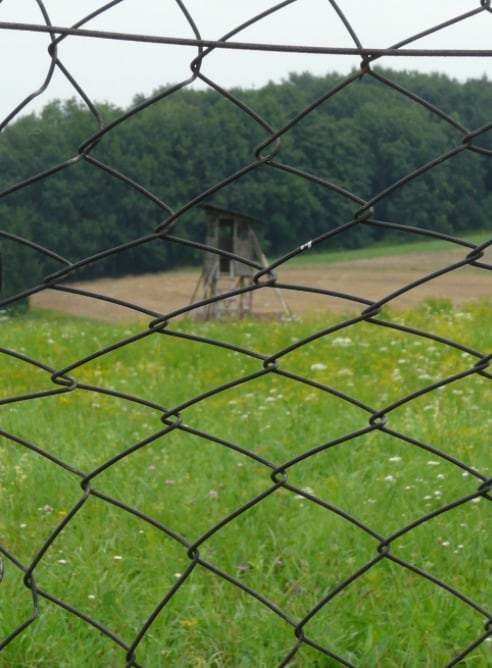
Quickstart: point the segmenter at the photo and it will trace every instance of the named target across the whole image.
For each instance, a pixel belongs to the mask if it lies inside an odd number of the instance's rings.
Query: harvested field
[[[263,317],[279,317],[285,312],[281,300],[286,302],[292,315],[300,317],[328,310],[343,312],[359,312],[367,306],[363,303],[344,298],[317,294],[305,289],[321,289],[374,301],[378,301],[428,275],[463,259],[465,251],[459,249],[450,251],[439,251],[342,262],[307,264],[292,264],[277,268],[278,285],[284,286],[280,291],[267,287],[255,291],[253,297],[253,314]],[[127,322],[148,317],[145,310],[161,314],[169,314],[189,305],[198,283],[200,272],[190,270],[112,279],[103,279],[81,283],[72,283],[68,286],[89,292],[93,296],[86,296],[50,289],[34,295],[30,300],[34,307],[58,310],[74,315],[106,321]],[[414,288],[407,290],[392,300],[391,305],[393,309],[407,309],[427,299],[446,298],[457,304],[473,300],[492,299],[491,272],[467,265],[445,274]],[[116,305],[104,300],[101,295],[136,305],[138,308]],[[199,291],[195,300],[202,298]]]

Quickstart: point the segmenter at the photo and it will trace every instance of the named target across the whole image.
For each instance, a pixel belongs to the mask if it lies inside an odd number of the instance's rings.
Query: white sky
[[[69,37],[60,44],[59,58],[93,100],[111,102],[126,108],[136,93],[148,95],[157,87],[187,79],[190,74],[189,64],[198,52],[195,47],[127,43],[91,38]],[[363,47],[385,48],[432,26],[480,7],[480,0],[338,0],[338,5],[345,14]],[[260,87],[268,82],[284,80],[290,72],[309,71],[318,76],[332,71],[348,72],[361,61],[358,56],[286,54],[217,50],[204,60],[202,72],[223,86]],[[328,0],[296,0],[289,5],[257,24],[238,33],[233,39],[239,41],[337,47],[355,47],[354,43]],[[0,119],[43,83],[50,62],[47,52],[48,35],[0,29]],[[195,37],[175,0],[122,0],[109,10],[83,27],[90,29],[190,38]],[[216,39],[254,15],[276,4],[274,0],[183,0],[204,39]],[[444,49],[492,49],[492,15],[488,10],[411,44],[407,48]],[[387,57],[379,61],[380,65],[402,69],[417,69],[424,72],[441,71],[460,80],[485,76],[492,80],[492,57],[429,58]],[[68,27],[103,4],[103,0],[43,0],[52,25]],[[43,23],[40,7],[36,0],[0,0],[0,22]],[[56,73],[47,91],[28,105],[25,111],[40,110],[50,99],[71,97],[76,93],[62,74]]]

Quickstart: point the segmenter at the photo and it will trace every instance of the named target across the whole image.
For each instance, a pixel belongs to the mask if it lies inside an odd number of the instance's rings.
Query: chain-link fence
[[[46,258],[57,268],[2,300],[3,309],[51,293],[105,307],[103,321],[122,311],[133,316],[124,323],[66,318],[34,309],[18,317],[3,317],[0,474],[1,514],[0,646],[5,666],[490,666],[490,475],[488,468],[490,382],[490,302],[479,303],[472,310],[437,300],[403,313],[392,309],[399,299],[450,277],[479,282],[490,277],[486,234],[476,241],[404,219],[405,198],[419,199],[415,183],[429,182],[443,164],[459,171],[463,155],[490,162],[490,121],[469,128],[452,109],[444,110],[374,65],[382,57],[482,58],[486,64],[490,51],[416,49],[418,40],[473,21],[491,22],[490,1],[470,2],[468,10],[387,48],[365,49],[341,3],[325,3],[352,41],[349,47],[254,43],[239,40],[246,27],[273,19],[298,0],[274,4],[217,40],[203,39],[186,2],[175,1],[194,36],[188,38],[115,33],[92,28],[91,20],[108,15],[121,1],[108,2],[70,27],[52,25],[48,5],[38,0],[40,24],[0,22],[2,32],[42,33],[49,38],[49,66],[44,84],[8,113],[2,127],[8,130],[57,76],[65,76],[95,121],[77,152],[39,170],[11,168],[1,194],[3,243],[29,250],[31,261]],[[103,161],[98,152],[112,135],[151,108],[160,108],[198,81],[236,110],[238,123],[252,123],[264,136],[249,147],[249,159],[212,184],[205,179],[184,205],[174,208],[161,199],[159,186],[133,179],[133,167]],[[384,89],[424,111],[422,123],[437,122],[451,132],[452,142],[367,197],[339,177],[332,181],[319,165],[282,161],[283,147],[308,118],[366,80],[375,83],[372,100]],[[182,222],[250,176],[276,172],[340,199],[327,213],[327,229],[312,239],[302,238],[273,263],[205,243],[201,231]],[[126,220],[126,242],[103,245],[92,256],[71,260],[57,253],[57,243],[41,243],[9,225],[8,204],[21,201],[28,219],[32,188],[60,174],[74,174],[82,162],[88,174],[103,176],[159,210],[161,221],[136,234]],[[61,45],[88,37],[100,40],[194,47],[190,78],[165,88],[107,121],[63,62]],[[227,90],[207,75],[208,58],[224,51],[357,56],[362,62],[318,97],[278,119],[251,107],[240,90]],[[161,309],[138,300],[83,286],[84,271],[126,253],[163,245],[247,266],[251,279],[217,290],[185,296],[170,309],[169,274],[161,275]],[[326,265],[317,284],[289,280],[291,265],[308,274],[309,264],[294,264],[317,249],[328,252],[342,237],[361,230],[376,230],[406,240],[438,241],[455,255],[432,255],[431,266],[396,284],[381,264],[370,270],[385,274],[378,297],[351,291],[349,278],[334,286]],[[288,304],[295,294],[318,299],[310,318],[285,318],[202,321],[205,307],[267,294]],[[375,137],[379,152],[364,158],[381,166],[391,158],[382,137]],[[393,218],[378,218],[378,208],[395,198]],[[58,231],[59,235],[78,235],[76,223]],[[322,150],[335,151],[338,136]],[[445,202],[433,202],[437,217]]]

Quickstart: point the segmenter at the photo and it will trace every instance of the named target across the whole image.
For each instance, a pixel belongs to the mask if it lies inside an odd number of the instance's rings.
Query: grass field
[[[340,249],[332,252],[314,252],[304,253],[290,260],[290,264],[303,266],[317,264],[323,265],[341,262],[353,262],[357,260],[371,260],[379,258],[398,257],[431,253],[435,255],[438,251],[446,251],[450,249],[450,241],[430,239],[401,243],[387,243],[375,244],[370,247],[351,250]],[[488,241],[491,235],[487,232],[478,232],[463,236],[464,241],[479,245]]]
[[[443,300],[426,303],[410,311],[383,314],[383,320],[455,340],[462,348],[367,322],[318,337],[297,348],[299,341],[342,320],[335,314],[284,323],[249,320],[228,324],[181,321],[160,333],[135,324],[111,325],[38,310],[2,323],[0,446],[1,542],[5,571],[0,587],[0,638],[6,637],[33,615],[32,593],[22,582],[27,568],[40,591],[38,618],[0,652],[0,665],[11,668],[93,666],[109,668],[126,665],[126,649],[86,622],[51,602],[53,597],[102,625],[127,647],[132,645],[148,618],[172,590],[177,589],[136,647],[136,663],[149,667],[269,668],[280,665],[296,646],[295,626],[305,639],[289,666],[310,668],[352,665],[367,668],[444,667],[483,634],[491,599],[490,503],[476,492],[490,472],[490,377],[467,372],[492,346],[492,312],[487,302],[455,307]],[[456,665],[483,668],[492,665],[490,636]],[[70,387],[51,383],[51,373],[64,370],[77,384]],[[369,428],[369,418],[380,410],[386,414],[386,428]],[[473,607],[429,578],[437,578],[475,603]],[[179,412],[182,422],[162,423],[163,412]],[[391,559],[378,553],[378,544],[389,538]],[[337,593],[339,585],[374,561],[372,566]],[[401,530],[436,510],[435,516],[409,531]],[[399,399],[421,391],[415,399],[395,406]],[[230,521],[225,520],[249,503],[251,507]],[[258,593],[271,604],[267,606],[245,590]],[[341,659],[317,652],[316,643]],[[343,438],[357,429],[364,433],[348,441]],[[277,357],[277,366],[263,363],[271,354]],[[446,385],[446,379],[462,372],[464,377]],[[227,342],[228,349],[201,340]],[[436,511],[457,502],[447,513]]]
[[[425,277],[466,259],[470,248],[448,242],[429,239],[424,241],[394,245],[380,245],[360,250],[319,253],[315,249],[307,251],[276,268],[277,285],[289,284],[278,291],[265,287],[254,292],[252,311],[255,316],[277,318],[285,314],[285,303],[293,316],[303,318],[326,312],[357,313],[363,308],[357,298],[375,301],[387,298],[393,290],[399,290],[413,284],[412,289],[405,289],[390,302],[393,310],[409,310],[428,300],[450,299],[456,306],[483,299],[490,299],[490,271],[467,265],[422,282]],[[141,320],[142,312],[131,307],[117,306],[97,297],[101,294],[164,316],[190,306],[193,296],[198,303],[203,298],[203,285],[199,286],[200,268],[117,278],[107,278],[70,284],[84,292],[84,296],[58,290],[46,289],[30,297],[34,307],[59,311],[82,317],[111,322],[129,322]],[[487,233],[477,233],[464,238],[467,243],[481,244],[487,241]],[[345,298],[340,295],[353,295],[356,299]],[[333,291],[331,297],[326,291]],[[200,316],[200,309],[194,313]]]

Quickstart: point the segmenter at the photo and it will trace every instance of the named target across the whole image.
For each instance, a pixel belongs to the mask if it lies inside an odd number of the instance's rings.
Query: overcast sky
[[[60,44],[59,58],[93,100],[110,102],[125,107],[129,106],[135,93],[148,95],[159,86],[186,79],[190,76],[189,63],[197,53],[196,47],[128,43],[93,38],[69,37]],[[385,48],[432,26],[480,7],[480,0],[338,0],[338,5],[345,14],[363,47]],[[309,71],[318,76],[331,71],[348,72],[361,61],[359,56],[309,55],[217,50],[204,60],[202,72],[223,86],[260,87],[272,80],[281,81],[291,72]],[[237,41],[332,47],[354,47],[354,42],[328,0],[296,0],[271,16],[237,34],[233,39]],[[2,118],[27,95],[39,87],[43,81],[49,66],[48,35],[0,30],[0,114]],[[89,29],[176,37],[195,38],[176,0],[122,0],[109,10],[83,26]],[[217,39],[249,18],[276,4],[273,0],[183,0],[203,39]],[[443,49],[492,49],[492,13],[483,11],[474,16],[411,44],[408,48]],[[440,71],[461,80],[486,76],[492,80],[492,59],[464,57],[430,58],[385,57],[379,61],[381,65],[401,69],[417,69],[424,72]],[[44,0],[52,25],[68,27],[102,5],[103,0]],[[36,0],[0,0],[0,22],[43,23],[40,7]],[[46,92],[27,107],[25,111],[40,110],[50,99],[71,97],[76,93],[63,76],[57,73]]]

